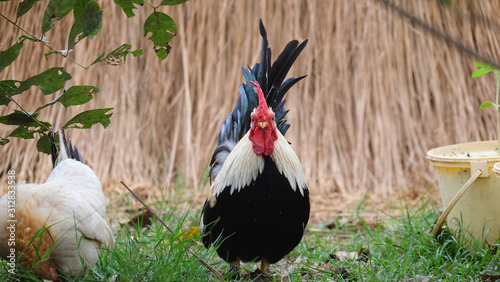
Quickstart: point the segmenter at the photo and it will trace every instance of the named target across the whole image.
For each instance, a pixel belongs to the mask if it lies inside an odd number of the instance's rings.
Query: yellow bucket
[[[500,157],[498,153],[498,141],[493,141],[464,143],[440,147],[429,151],[426,156],[437,171],[439,188],[445,210],[436,224],[433,231],[434,237],[439,233],[445,220],[447,220],[449,228],[460,234],[459,239],[464,246],[474,249],[486,242],[486,247],[495,243],[499,237],[500,227],[500,179],[496,177],[493,168],[496,162],[500,162]]]

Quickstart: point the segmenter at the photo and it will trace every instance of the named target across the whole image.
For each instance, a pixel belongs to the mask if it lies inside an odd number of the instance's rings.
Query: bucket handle
[[[446,208],[436,223],[432,231],[434,238],[437,238],[437,235],[441,232],[442,228],[443,225],[447,217],[453,208],[466,191],[469,189],[472,184],[482,173],[481,169],[477,169],[476,171],[470,178],[463,186],[451,201]]]

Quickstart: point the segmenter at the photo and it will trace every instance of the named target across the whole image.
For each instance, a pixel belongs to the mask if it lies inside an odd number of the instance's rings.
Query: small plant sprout
[[[480,109],[483,110],[491,106],[495,106],[496,116],[497,131],[498,147],[498,153],[500,156],[500,114],[499,110],[500,106],[499,102],[500,84],[500,69],[499,69],[492,65],[480,62],[475,62],[474,65],[479,68],[472,73],[471,77],[474,78],[482,76],[490,72],[494,73],[496,77],[496,98],[495,103],[491,101],[487,101],[481,104]]]

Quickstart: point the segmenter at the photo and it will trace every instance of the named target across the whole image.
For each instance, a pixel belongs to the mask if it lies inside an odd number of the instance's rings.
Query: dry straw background
[[[104,13],[102,31],[92,40],[85,40],[77,45],[70,57],[86,66],[103,51],[109,52],[123,43],[131,43],[134,49],[143,47],[147,54],[138,58],[128,57],[126,64],[119,66],[97,65],[85,70],[54,54],[45,61],[43,54],[50,51],[38,44],[26,42],[20,59],[0,73],[0,79],[23,80],[53,66],[63,66],[74,77],[65,85],[95,85],[103,91],[85,106],[65,108],[60,105],[42,112],[41,118],[61,125],[77,112],[98,107],[114,107],[111,126],[104,130],[100,124],[89,130],[67,130],[68,134],[79,147],[88,163],[102,180],[108,193],[125,193],[118,181],[122,180],[146,196],[159,192],[159,185],[170,192],[176,182],[189,188],[190,196],[204,195],[208,185],[203,180],[222,120],[233,108],[238,96],[237,87],[244,81],[239,67],[253,64],[259,60],[261,41],[257,23],[262,17],[267,29],[274,58],[290,39],[309,40],[308,45],[290,72],[292,76],[309,75],[287,94],[288,117],[292,126],[286,135],[302,162],[313,197],[313,212],[340,209],[332,203],[355,203],[368,191],[376,199],[404,194],[411,190],[424,191],[437,179],[425,157],[427,151],[434,147],[461,142],[496,139],[493,110],[479,111],[482,101],[494,99],[494,75],[471,80],[474,59],[397,15],[375,0],[327,1],[293,0],[269,1],[192,0],[180,6],[160,8],[175,19],[180,31],[171,43],[172,51],[163,63],[154,55],[152,43],[143,36],[142,24],[153,10],[146,5],[135,10],[136,17],[129,20],[113,1],[99,1]],[[418,17],[475,48],[479,52],[498,57],[500,49],[498,15],[500,11],[500,1],[455,0],[450,7],[439,6],[435,0],[394,1]],[[15,140],[0,149],[1,187],[5,188],[7,169],[15,169],[18,181],[44,181],[52,169],[49,157],[36,152],[36,140]],[[40,38],[41,22],[47,1],[35,3],[34,11],[21,18],[17,23]],[[48,33],[51,45],[58,49],[65,49],[71,21],[69,16]],[[54,99],[59,93],[45,97],[33,87],[30,93],[15,97],[28,111]],[[13,44],[22,32],[13,28],[5,19],[0,19],[0,42],[2,50]],[[18,1],[1,2],[0,9],[4,15],[14,19]],[[14,128],[1,125],[0,136],[7,136]],[[0,108],[3,116],[15,108],[12,102],[8,109]]]

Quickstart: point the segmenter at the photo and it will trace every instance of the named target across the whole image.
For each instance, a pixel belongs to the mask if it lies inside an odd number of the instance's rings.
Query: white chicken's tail
[[[55,136],[55,132],[49,132],[49,136],[52,146],[51,145],[52,151],[52,160],[54,169],[60,162],[69,158],[76,160],[82,163],[84,163],[82,156],[76,147],[72,145],[70,137],[69,142],[69,146],[66,140],[63,127],[59,128],[59,140],[60,148],[59,152],[56,145]]]

